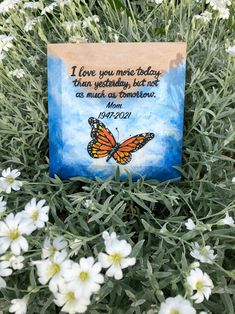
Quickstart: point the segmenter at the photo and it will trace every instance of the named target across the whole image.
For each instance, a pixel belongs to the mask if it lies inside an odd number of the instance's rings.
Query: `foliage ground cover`
[[[58,295],[57,306],[54,301],[55,297],[48,287],[48,283],[39,282],[39,265],[34,262],[48,258],[50,246],[45,240],[50,241],[63,237],[55,246],[54,250],[64,250],[71,260],[81,264],[81,258],[94,257],[95,261],[102,260],[101,254],[108,245],[118,245],[120,239],[128,241],[122,243],[128,252],[131,244],[128,268],[122,269],[123,279],[104,276],[100,281],[101,288],[91,296],[87,313],[133,313],[190,314],[193,307],[198,313],[235,314],[235,242],[233,217],[235,213],[234,155],[235,117],[234,89],[235,83],[235,64],[233,44],[235,27],[235,3],[227,1],[200,1],[182,0],[178,1],[112,0],[67,0],[30,2],[15,0],[4,0],[0,5],[0,77],[1,81],[0,100],[0,169],[17,169],[22,173],[11,181],[6,179],[10,172],[3,172],[1,180],[0,225],[0,278],[2,287],[0,291],[0,311],[7,314],[12,300],[27,297],[27,313],[59,313],[61,308]],[[131,176],[124,182],[120,181],[118,168],[114,177],[103,181],[98,178],[94,181],[80,177],[65,181],[48,176],[47,80],[46,55],[46,43],[81,42],[103,42],[187,41],[188,49],[183,155],[182,178],[180,182],[161,182],[140,180],[133,182]],[[24,230],[28,245],[20,254],[24,257],[19,260],[17,247],[4,249],[3,223],[10,213],[16,214],[22,212],[29,217],[30,210],[36,206],[36,201],[45,200],[45,204],[40,203],[40,211],[44,205],[44,212],[40,219],[34,215],[34,231]],[[190,313],[180,309],[170,310],[168,305],[172,300],[164,304],[167,299],[180,295],[191,302]],[[15,179],[21,182],[9,193],[9,187]],[[113,261],[118,261],[121,257],[112,253]],[[17,233],[10,233],[11,242],[17,237]],[[209,291],[201,290],[204,280]],[[21,314],[26,311],[21,302]],[[115,230],[119,240],[112,234]]]

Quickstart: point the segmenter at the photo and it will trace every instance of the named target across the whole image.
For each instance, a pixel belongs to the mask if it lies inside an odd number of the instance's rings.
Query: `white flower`
[[[199,312],[199,314],[206,314],[208,313],[204,311],[200,311],[202,312]]]
[[[24,257],[22,256],[15,256],[13,255],[9,260],[10,264],[10,268],[11,267],[15,270],[19,270],[23,268],[24,267],[23,260],[24,262]]]
[[[0,197],[0,213],[4,212],[6,209],[6,203],[7,205],[6,201],[3,200],[3,197]]]
[[[12,42],[14,38],[11,36],[4,35],[0,35],[0,50],[1,54],[3,50],[4,51],[6,52],[10,50],[9,49],[13,47],[13,46]]]
[[[24,30],[27,32],[31,31],[38,21],[37,19],[31,19],[33,20],[28,20],[24,27]]]
[[[44,8],[41,12],[41,15],[46,15],[44,14],[53,12],[54,9],[57,5],[58,4],[54,2],[49,5],[45,7]]]
[[[182,296],[178,295],[179,296],[167,298],[165,301],[166,302],[161,303],[159,314],[196,314],[196,310],[194,309],[189,301],[184,299]]]
[[[85,208],[89,208],[92,204],[93,203],[92,200],[85,200],[84,205]]]
[[[99,18],[97,15],[95,15],[85,18],[83,22],[82,23],[82,27],[85,28],[90,27],[92,24],[92,22],[97,23],[98,23],[100,19]]]
[[[26,204],[25,207],[24,211],[22,211],[23,215],[29,220],[30,220],[33,225],[37,228],[42,228],[46,225],[45,224],[49,219],[48,215],[49,211],[49,206],[44,206],[45,202],[47,202],[43,199],[38,202],[37,203],[36,198],[32,198],[31,201]]]
[[[227,53],[232,56],[235,57],[235,45],[228,47],[226,50]],[[232,183],[235,183],[235,177],[232,178]]]
[[[162,0],[155,0],[154,1],[156,4],[160,4],[164,1]]]
[[[205,297],[208,301],[210,294],[211,296],[211,290],[214,288],[213,283],[208,274],[201,272],[203,271],[199,268],[195,268],[197,269],[191,270],[190,274],[187,278],[187,283],[192,290],[192,291],[196,290],[196,293],[190,298],[196,301],[195,302],[195,303],[199,303],[203,302],[204,298]]]
[[[228,19],[229,17],[230,12],[228,8],[221,8],[219,11],[219,18],[224,19]]]
[[[92,293],[98,292],[100,288],[100,284],[104,283],[104,278],[102,274],[100,274],[102,268],[101,264],[97,262],[95,263],[93,257],[89,257],[87,258],[81,258],[79,262],[80,263],[73,263],[72,267],[71,268],[65,276],[65,280],[68,284],[69,287],[73,289],[79,289],[80,293],[81,296],[89,299]]]
[[[67,245],[67,243],[62,236],[58,236],[53,240],[52,245],[50,239],[48,238],[45,239],[44,242],[42,250],[42,259],[50,258],[54,256],[55,253],[60,251],[64,249]]]
[[[82,245],[82,241],[78,239],[76,239],[71,243],[69,244],[71,245],[69,245],[72,250],[69,254],[69,256],[76,256]]]
[[[4,14],[7,13],[12,9],[16,7],[16,5],[22,0],[4,0],[0,5],[0,14],[6,15]]]
[[[25,297],[21,299],[15,299],[11,300],[11,304],[12,304],[9,309],[10,314],[11,313],[20,314],[26,314],[27,310],[28,297]]]
[[[206,11],[204,12],[203,12],[199,15],[197,15],[193,16],[197,19],[201,20],[205,22],[209,22],[212,18],[212,13],[208,12],[210,11]]]
[[[169,233],[169,232],[166,226],[167,226],[167,223],[165,223],[160,230],[161,235],[162,234],[166,234]]]
[[[196,226],[192,219],[188,219],[188,220],[185,224],[185,225],[188,230],[192,230],[196,228]]]
[[[232,217],[228,215],[230,214],[227,212],[225,218],[221,220],[222,224],[232,226],[230,227],[235,227],[234,221]]]
[[[2,177],[0,178],[1,184],[1,189],[2,189],[7,193],[9,194],[11,191],[11,189],[16,190],[14,191],[20,190],[21,185],[22,187],[22,182],[15,179],[19,176],[20,176],[20,172],[16,169],[10,170],[12,169],[8,168],[7,169],[2,171]]]
[[[128,258],[127,256],[131,254],[132,248],[130,244],[128,244],[126,240],[122,240],[120,241],[117,239],[113,239],[113,240],[105,242],[105,250],[108,254],[103,253],[99,253],[98,258],[98,259],[101,264],[103,268],[109,268],[106,273],[107,276],[113,277],[118,280],[123,278],[123,274],[122,269],[126,268],[129,266],[133,266],[136,262],[136,258]]]
[[[71,260],[67,259],[67,254],[64,250],[63,252],[56,252],[52,258],[50,259],[43,260],[37,261],[32,262],[33,265],[36,265],[39,278],[38,279],[40,283],[44,285],[48,283],[49,280],[49,288],[54,294],[58,289],[58,285],[62,282],[63,282],[65,276],[71,268],[72,264]]]
[[[26,74],[24,70],[22,69],[16,69],[12,71],[11,74],[13,77],[16,77],[20,79],[21,78],[25,76]]]
[[[6,283],[4,279],[1,277],[5,277],[8,276],[12,274],[12,270],[9,268],[10,264],[9,261],[4,261],[0,262],[0,289],[6,287]]]
[[[60,284],[59,285],[59,291],[55,293],[54,294],[55,297],[54,302],[57,306],[62,307],[62,312],[73,314],[78,313],[84,313],[87,309],[87,305],[91,304],[90,303],[89,299],[81,298],[81,297],[78,290],[74,289],[63,283],[62,283]]]
[[[229,9],[226,7],[231,5],[231,1],[229,0],[208,0],[205,2],[210,3],[210,4],[214,10],[218,11],[219,15],[219,18],[226,19],[230,18],[229,17]]]
[[[24,251],[28,251],[28,244],[27,240],[23,236],[24,234],[29,235],[35,230],[35,228],[28,219],[23,219],[22,213],[17,213],[14,217],[14,213],[10,213],[5,219],[5,221],[0,221],[0,254],[4,253],[8,250],[9,246],[11,250],[14,255],[20,255],[21,250]]]
[[[196,259],[200,260],[201,263],[207,263],[212,264],[213,260],[215,259],[217,255],[214,255],[214,251],[210,246],[200,247],[198,243],[194,243],[194,249],[191,253],[190,251],[190,255]]]
[[[116,232],[113,232],[110,234],[106,231],[105,230],[102,234],[102,236],[104,240],[104,244],[107,245],[111,243],[116,240],[117,240],[117,237]]]
[[[31,9],[36,9],[40,8],[40,2],[25,2],[23,6],[24,9],[30,8]]]

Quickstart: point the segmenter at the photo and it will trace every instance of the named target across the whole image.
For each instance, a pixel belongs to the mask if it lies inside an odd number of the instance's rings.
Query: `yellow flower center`
[[[71,291],[67,293],[67,302],[70,303],[71,303],[76,299],[75,296],[74,292]]]
[[[11,184],[15,181],[14,178],[9,176],[9,177],[6,178],[6,181],[10,184]]]
[[[180,312],[179,311],[175,309],[171,309],[169,314],[180,314]]]
[[[202,281],[200,280],[199,279],[196,283],[195,288],[196,286],[197,291],[202,291],[204,286]]]
[[[123,257],[119,254],[121,253],[115,253],[109,256],[109,257],[112,262],[112,263],[117,264],[119,264],[121,262],[122,258]]]
[[[20,232],[16,229],[14,230],[12,230],[10,231],[8,237],[9,235],[10,240],[15,241],[13,240],[17,240],[21,235]]]
[[[81,272],[79,276],[82,281],[87,281],[89,277],[89,276],[88,272]]]
[[[31,216],[31,217],[33,221],[37,221],[39,217],[39,213],[38,210],[35,210]]]
[[[58,273],[61,269],[61,266],[57,263],[52,263],[52,264],[49,268],[47,273],[48,277],[51,277]]]

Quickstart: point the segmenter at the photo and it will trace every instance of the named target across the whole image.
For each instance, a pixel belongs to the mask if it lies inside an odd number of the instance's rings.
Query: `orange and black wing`
[[[148,142],[154,138],[154,133],[143,133],[132,137],[126,140],[121,143],[120,144],[117,150],[114,154],[113,157],[116,161],[118,163],[124,165],[130,162],[132,158],[132,153],[137,151],[147,144]]]
[[[87,150],[89,154],[92,158],[102,158],[108,156],[116,145],[116,141],[110,130],[100,121],[99,120],[92,117],[88,119],[88,121],[91,126],[91,136],[92,140],[88,143]]]

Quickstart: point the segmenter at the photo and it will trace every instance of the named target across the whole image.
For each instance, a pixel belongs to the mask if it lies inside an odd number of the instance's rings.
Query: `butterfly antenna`
[[[116,130],[118,134],[118,143],[119,141],[119,131],[117,127],[116,126]]]

